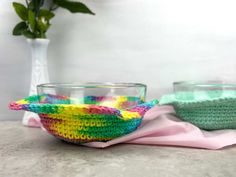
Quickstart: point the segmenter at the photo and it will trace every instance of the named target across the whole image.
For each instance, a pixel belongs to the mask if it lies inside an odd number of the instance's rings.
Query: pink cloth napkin
[[[86,146],[99,148],[103,148],[120,143],[138,144],[153,145],[163,145],[180,146],[200,148],[211,149],[219,149],[229,145],[236,144],[236,130],[228,130],[208,131],[204,131],[189,123],[181,121],[181,120],[174,116],[175,110],[170,106],[156,106],[146,113],[142,122],[141,126],[134,132],[125,136],[106,142],[94,142],[83,144]]]

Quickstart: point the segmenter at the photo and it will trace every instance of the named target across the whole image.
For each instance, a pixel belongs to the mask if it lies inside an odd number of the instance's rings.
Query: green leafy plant
[[[95,15],[86,5],[81,2],[77,2],[68,0],[25,0],[26,4],[26,5],[17,2],[13,2],[13,6],[17,15],[20,17],[21,21],[14,27],[13,31],[13,35],[17,36],[21,36],[22,35],[28,38],[33,38],[31,39],[40,38],[46,38],[46,33],[51,25],[50,21],[55,15],[53,11],[54,11],[58,8],[63,8],[68,10],[72,13],[82,13],[86,14]]]

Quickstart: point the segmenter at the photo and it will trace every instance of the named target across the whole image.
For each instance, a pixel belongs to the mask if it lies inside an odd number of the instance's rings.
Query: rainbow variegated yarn
[[[43,127],[51,134],[66,141],[76,143],[81,143],[97,141],[107,141],[124,135],[132,132],[139,126],[146,111],[158,103],[156,99],[152,102],[144,103],[142,98],[122,96],[110,97],[104,97],[88,96],[81,99],[74,99],[63,96],[47,95],[41,95],[39,96],[32,96],[10,104],[10,108],[14,110],[24,110],[34,112],[39,114]],[[139,105],[128,110],[123,108],[129,108],[135,105]]]

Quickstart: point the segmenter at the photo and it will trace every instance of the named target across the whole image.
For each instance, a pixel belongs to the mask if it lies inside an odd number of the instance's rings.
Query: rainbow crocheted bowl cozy
[[[225,91],[219,90],[214,91],[209,91],[187,92],[181,92],[173,94],[163,96],[160,101],[160,105],[173,105],[175,109],[176,114],[179,118],[183,120],[191,123],[197,126],[202,129],[210,130],[231,129],[236,129],[236,91],[226,90]]]
[[[47,131],[49,133],[60,139],[73,143],[81,143],[99,141],[106,141],[125,135],[134,131],[139,126],[146,111],[147,111],[159,102],[156,100],[145,103],[141,100],[139,98],[123,96],[109,97],[102,97],[88,96],[81,99],[73,99],[65,96],[45,95],[38,96],[33,96],[14,102],[9,105],[10,109],[15,110],[24,110],[38,113],[43,126]],[[135,107],[127,109],[122,109],[133,105],[137,105]],[[109,103],[112,107],[108,107]],[[137,103],[142,103],[138,105],[137,104]]]

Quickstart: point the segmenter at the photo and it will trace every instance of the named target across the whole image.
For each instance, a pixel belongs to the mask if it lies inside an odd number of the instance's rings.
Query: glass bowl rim
[[[103,82],[87,82],[83,83],[46,83],[37,85],[37,88],[63,88],[67,89],[86,88],[121,88],[123,89],[132,87],[135,88],[147,88],[147,85],[140,83],[121,83]]]
[[[234,82],[230,82],[219,80],[210,80],[206,81],[181,81],[175,82],[173,83],[174,89],[176,86],[193,87],[200,87],[204,88],[205,86],[205,88],[209,87],[224,88],[236,88],[236,83]]]

